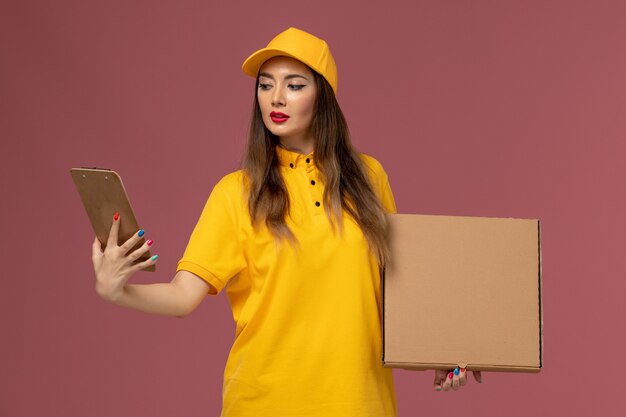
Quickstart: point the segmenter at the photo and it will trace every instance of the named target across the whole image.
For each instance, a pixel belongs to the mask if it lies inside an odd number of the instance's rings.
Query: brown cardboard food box
[[[431,369],[451,369],[458,366],[473,370],[539,372],[543,364],[540,224],[538,219],[526,219],[404,214],[389,215],[390,229],[391,259],[383,274],[383,366],[418,370]]]

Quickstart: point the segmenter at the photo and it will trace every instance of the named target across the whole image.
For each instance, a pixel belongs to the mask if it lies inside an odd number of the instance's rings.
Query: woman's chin
[[[272,127],[267,129],[273,134],[279,137],[288,137],[293,135],[293,131],[291,129],[287,128],[272,126]]]

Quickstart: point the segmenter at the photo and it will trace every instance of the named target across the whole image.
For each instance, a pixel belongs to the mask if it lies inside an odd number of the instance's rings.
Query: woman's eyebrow
[[[284,77],[285,80],[295,78],[303,78],[308,81],[309,81],[309,79],[302,75],[298,74],[289,74]],[[273,76],[269,73],[265,72],[261,72],[260,74],[259,72],[259,76],[263,76],[269,78],[273,80],[275,80]]]

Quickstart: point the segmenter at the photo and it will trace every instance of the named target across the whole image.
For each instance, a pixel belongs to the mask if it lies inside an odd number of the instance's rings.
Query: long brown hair
[[[352,145],[347,124],[331,86],[322,76],[309,67],[315,78],[317,92],[315,103],[315,112],[312,122],[312,131],[315,139],[314,148],[314,161],[321,174],[321,178],[325,186],[323,198],[325,211],[334,230],[337,225],[340,232],[343,226],[342,209],[352,217],[359,226],[378,261],[379,266],[383,267],[388,259],[389,250],[386,238],[387,224],[384,210],[369,181],[363,161]],[[257,225],[263,220],[276,239],[285,238],[293,243],[297,242],[285,219],[289,212],[289,195],[279,170],[279,163],[275,148],[279,143],[279,138],[268,130],[263,121],[258,99],[258,76],[257,76],[251,122],[248,134],[247,150],[243,163],[243,168],[246,173],[249,191],[248,200],[248,207],[253,224]]]

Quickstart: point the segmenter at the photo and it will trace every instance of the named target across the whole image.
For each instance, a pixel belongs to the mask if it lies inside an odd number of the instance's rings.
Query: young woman
[[[380,271],[390,254],[386,241],[386,214],[397,211],[387,176],[378,160],[355,151],[351,145],[348,128],[335,96],[337,89],[337,67],[326,42],[297,28],[290,28],[276,36],[267,47],[253,53],[243,64],[244,73],[256,78],[254,103],[244,168],[223,177],[212,190],[171,283],[144,285],[125,284],[132,274],[157,260],[130,265],[153,244],[149,239],[139,250],[126,254],[143,236],[143,230],[118,247],[119,215],[114,217],[108,244],[104,253],[97,239],[93,243],[93,261],[97,279],[96,290],[107,301],[150,313],[183,317],[191,313],[208,294],[216,295],[226,288],[236,325],[236,335],[224,373],[222,416],[336,416],[381,417],[397,415],[392,370],[381,366]],[[457,389],[467,381],[465,369],[434,373],[436,390]]]

